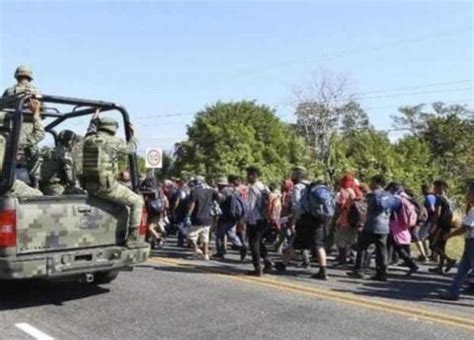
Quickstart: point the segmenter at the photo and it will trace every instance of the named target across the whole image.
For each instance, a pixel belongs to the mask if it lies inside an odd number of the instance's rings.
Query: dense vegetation
[[[217,103],[197,113],[195,120],[188,128],[188,140],[177,144],[173,164],[169,158],[163,175],[189,176],[195,174],[203,174],[212,178],[231,173],[242,174],[246,165],[255,164],[261,167],[266,180],[278,181],[287,176],[291,167],[300,163],[310,169],[312,177],[321,176],[334,180],[345,171],[353,171],[363,182],[374,174],[383,173],[389,178],[404,182],[407,186],[417,190],[422,182],[442,178],[448,181],[455,192],[461,192],[465,181],[474,177],[474,153],[472,147],[472,137],[474,133],[474,114],[464,106],[456,105],[448,106],[439,102],[434,104],[400,108],[398,116],[392,117],[394,128],[405,132],[402,137],[395,141],[390,140],[387,132],[377,131],[371,126],[366,114],[355,102],[338,113],[339,117],[332,127],[322,126],[320,117],[309,110],[315,126],[311,134],[307,134],[308,120],[301,117],[302,113],[297,111],[297,123],[292,125],[282,122],[269,107],[248,101],[228,103]],[[325,134],[324,145],[312,143],[321,143],[318,130]],[[304,110],[308,115],[308,105]]]

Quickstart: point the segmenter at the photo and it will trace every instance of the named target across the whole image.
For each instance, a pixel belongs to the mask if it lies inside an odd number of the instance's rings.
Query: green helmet
[[[101,131],[109,132],[110,133],[115,134],[118,128],[118,122],[112,118],[108,117],[100,117],[98,121],[98,130]]]
[[[21,66],[18,66],[15,72],[14,76],[17,80],[20,77],[25,77],[31,80],[33,80],[33,73],[31,69],[27,66],[23,65],[19,65]]]

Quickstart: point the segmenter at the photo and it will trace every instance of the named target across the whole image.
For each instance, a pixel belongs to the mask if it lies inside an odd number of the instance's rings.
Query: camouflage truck
[[[32,113],[28,111],[26,101],[32,98],[40,101],[42,106],[42,116],[46,132],[51,134],[57,142],[57,127],[68,120],[91,115],[99,108],[102,114],[106,112],[118,112],[123,118],[126,139],[130,140],[129,115],[124,108],[114,103],[45,95],[25,94],[17,98],[0,100],[0,112],[3,118],[0,142],[3,147],[0,153],[0,280],[12,280],[37,278],[48,279],[78,278],[85,282],[107,283],[116,278],[120,270],[131,270],[132,266],[146,261],[149,256],[149,245],[143,241],[146,231],[145,212],[140,227],[140,235],[143,245],[135,249],[129,249],[121,245],[127,231],[128,209],[84,194],[49,196],[34,196],[11,195],[12,188],[17,180],[17,162],[18,144],[23,123]],[[129,154],[128,164],[132,178],[134,190],[138,191],[138,179],[136,154]]]

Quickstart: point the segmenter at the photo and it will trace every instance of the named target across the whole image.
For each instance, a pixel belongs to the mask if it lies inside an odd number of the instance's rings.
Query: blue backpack
[[[381,191],[377,192],[374,192],[374,196],[373,202],[374,206],[374,210],[379,213],[384,213],[382,212],[390,213],[393,209],[395,203],[394,201],[395,199],[393,195],[385,191]]]
[[[246,218],[248,213],[248,206],[246,202],[242,198],[239,194],[233,193],[226,198],[222,205],[223,216],[232,221],[237,222],[242,220]]]
[[[331,191],[326,185],[316,184],[311,184],[305,188],[301,198],[301,207],[305,213],[310,214],[314,217],[318,219],[329,219],[333,217],[335,212],[335,202]]]

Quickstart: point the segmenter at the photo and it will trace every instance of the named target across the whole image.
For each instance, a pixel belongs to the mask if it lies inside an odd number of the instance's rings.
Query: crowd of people
[[[429,272],[442,275],[450,272],[456,265],[456,260],[451,258],[446,250],[447,241],[454,236],[466,234],[465,249],[452,284],[442,298],[453,300],[458,300],[463,285],[474,267],[474,185],[470,184],[467,190],[466,207],[462,221],[456,221],[453,205],[448,195],[448,185],[442,180],[424,184],[419,198],[411,190],[396,182],[387,183],[383,176],[373,176],[367,186],[349,173],[335,183],[327,183],[323,180],[309,181],[305,167],[295,167],[290,178],[278,183],[263,184],[260,178],[260,170],[252,165],[246,169],[247,177],[243,180],[235,174],[220,178],[208,184],[203,176],[197,176],[188,181],[177,179],[164,181],[158,185],[154,177],[142,178],[142,190],[144,194],[149,221],[149,240],[154,248],[160,248],[169,234],[177,233],[177,246],[192,249],[194,258],[205,260],[224,260],[229,249],[235,250],[243,262],[250,252],[253,268],[248,274],[258,276],[271,272],[284,273],[289,265],[299,261],[299,266],[310,269],[313,257],[317,262],[320,269],[311,276],[319,280],[327,280],[328,253],[335,255],[330,266],[350,269],[346,275],[359,279],[369,278],[378,281],[387,281],[388,265],[398,263],[409,268],[405,275],[410,276],[420,271],[420,263],[434,263]],[[375,275],[369,276],[371,263],[375,256]],[[210,241],[215,238],[214,254],[210,255]],[[411,248],[416,249],[416,259]]]

